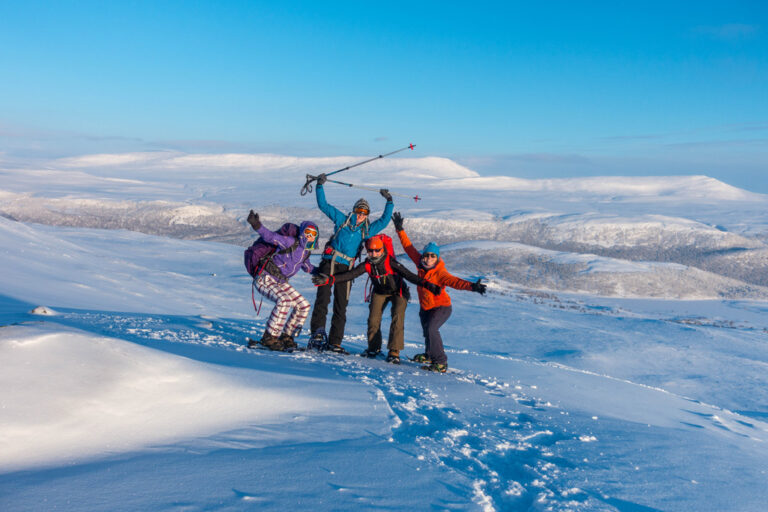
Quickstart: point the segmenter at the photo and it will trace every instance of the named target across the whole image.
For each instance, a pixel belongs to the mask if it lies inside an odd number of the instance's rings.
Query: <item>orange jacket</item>
[[[445,269],[445,265],[442,259],[438,259],[437,263],[434,268],[428,270],[423,268],[421,264],[421,254],[415,249],[404,231],[402,230],[397,232],[402,245],[407,254],[417,266],[418,270],[418,275],[428,281],[441,287],[442,291],[439,295],[435,295],[419,285],[417,288],[421,309],[428,310],[441,306],[451,306],[451,301],[450,297],[445,290],[446,286],[462,290],[471,290],[472,286],[471,282],[459,278],[452,275]]]

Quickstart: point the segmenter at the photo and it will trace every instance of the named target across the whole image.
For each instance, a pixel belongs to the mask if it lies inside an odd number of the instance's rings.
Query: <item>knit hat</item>
[[[440,250],[438,245],[433,242],[429,242],[424,248],[421,254],[430,253],[434,254],[439,258],[440,254]]]
[[[357,211],[359,208],[363,208],[370,212],[370,206],[368,202],[363,198],[362,198],[355,202],[353,209],[353,212]]]

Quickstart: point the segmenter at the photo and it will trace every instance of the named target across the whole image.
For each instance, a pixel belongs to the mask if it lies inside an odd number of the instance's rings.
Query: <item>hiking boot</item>
[[[448,368],[447,364],[434,363],[430,363],[432,364],[421,366],[421,369],[434,372],[440,373],[444,373],[446,372]]]
[[[265,332],[262,338],[259,343],[264,347],[270,350],[275,351],[283,351],[283,344],[281,340],[276,336],[274,336],[267,332]]]
[[[431,358],[425,353],[415,355],[412,359],[412,361],[419,363],[423,363],[430,364],[431,362]]]
[[[381,352],[381,350],[375,350],[368,348],[361,353],[361,356],[369,358],[374,358],[378,356]]]
[[[332,344],[328,344],[327,348],[325,348],[326,351],[344,355],[346,355],[350,353],[344,349],[341,345]]]
[[[394,350],[390,350],[386,358],[386,362],[389,363],[396,364],[400,364],[400,360],[399,351]]]
[[[320,351],[324,350],[327,344],[327,337],[324,331],[320,330],[312,334],[308,342],[307,347],[308,350],[315,350]]]
[[[291,352],[299,346],[295,342],[293,336],[286,333],[282,333],[278,340],[282,343],[282,350]]]

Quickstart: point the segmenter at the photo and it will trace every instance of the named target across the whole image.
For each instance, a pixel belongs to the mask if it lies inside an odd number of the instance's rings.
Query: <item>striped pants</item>
[[[255,284],[256,289],[266,298],[273,301],[275,305],[267,322],[266,329],[270,334],[277,337],[284,332],[292,337],[299,334],[302,327],[310,312],[311,304],[287,282],[279,282],[270,275],[264,272]]]

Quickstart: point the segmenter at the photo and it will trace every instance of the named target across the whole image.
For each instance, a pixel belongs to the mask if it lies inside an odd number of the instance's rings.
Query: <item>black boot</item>
[[[386,362],[394,364],[400,364],[400,360],[399,351],[397,350],[389,350],[388,354],[386,358]]]
[[[265,331],[264,335],[259,343],[270,350],[277,351],[283,351],[283,344],[279,338],[270,334],[269,332]]]
[[[364,357],[371,358],[376,358],[381,352],[381,350],[376,350],[369,348],[365,350],[360,354]]]
[[[294,340],[294,337],[286,333],[282,333],[278,340],[282,343],[282,349],[287,352],[291,352],[297,348],[297,345]]]

